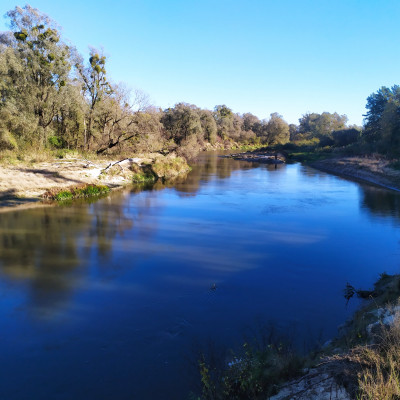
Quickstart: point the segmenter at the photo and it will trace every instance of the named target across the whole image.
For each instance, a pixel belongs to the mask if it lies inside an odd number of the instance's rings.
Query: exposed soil
[[[400,190],[400,171],[390,167],[390,161],[379,157],[359,157],[354,156],[350,157],[334,158],[317,161],[311,164],[312,167],[334,174],[355,179],[360,180],[390,189],[395,190]]]
[[[33,165],[20,164],[7,166],[3,165],[0,166],[0,209],[5,209],[18,206],[28,207],[37,206],[44,192],[52,188],[64,188],[86,183],[99,184],[103,184],[108,186],[113,189],[124,186],[131,183],[131,174],[128,168],[131,161],[120,163],[104,171],[110,164],[116,162],[108,160],[91,162],[92,161],[75,159],[76,160],[59,160],[51,162],[38,163]],[[132,159],[136,162],[140,160]]]

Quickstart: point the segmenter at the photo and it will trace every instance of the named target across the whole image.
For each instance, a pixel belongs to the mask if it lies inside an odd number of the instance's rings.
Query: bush
[[[9,131],[5,130],[0,130],[0,151],[9,150],[14,150],[18,147],[16,139],[14,137]]]
[[[152,169],[156,176],[165,180],[172,179],[180,175],[187,173],[190,169],[185,159],[181,157],[165,157],[167,158],[157,160],[152,167]]]
[[[334,131],[332,132],[332,136],[336,146],[344,146],[355,143],[359,140],[361,136],[361,132],[357,129],[353,128],[349,129],[345,129]]]
[[[202,386],[202,400],[231,400],[264,399],[276,393],[279,384],[299,375],[305,363],[306,359],[297,355],[289,345],[285,344],[280,341],[272,340],[262,348],[260,345],[245,343],[239,353],[231,356],[230,361],[221,368],[206,360],[204,355],[201,356],[199,363],[199,369]]]
[[[62,148],[63,144],[63,140],[59,137],[55,136],[50,136],[48,139],[48,143],[49,143],[51,147],[58,149]]]
[[[78,198],[88,198],[102,195],[106,194],[110,192],[110,187],[103,185],[87,184],[79,186],[71,187],[67,189],[55,189],[49,190],[43,194],[43,199],[54,200],[61,202]]]

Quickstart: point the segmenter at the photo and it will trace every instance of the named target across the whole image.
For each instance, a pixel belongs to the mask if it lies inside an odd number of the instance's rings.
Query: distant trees
[[[271,113],[269,121],[264,124],[264,128],[263,130],[265,143],[268,145],[279,144],[283,144],[288,142],[290,138],[289,125],[284,120],[282,116],[277,113]]]
[[[356,143],[361,137],[361,130],[356,128],[348,128],[346,129],[336,130],[332,132],[332,137],[335,145],[341,147],[346,146],[350,144]]]
[[[322,114],[314,113],[308,113],[303,115],[299,120],[299,125],[297,138],[302,139],[310,139],[315,138],[319,139],[321,145],[329,145],[333,144],[332,131],[339,130],[346,128],[347,116],[336,113],[323,112]]]
[[[365,116],[365,127],[363,136],[369,143],[376,144],[381,151],[387,151],[396,152],[400,151],[400,86],[395,85],[391,88],[383,87],[368,97],[366,106],[367,112]]]
[[[22,8],[17,7],[7,13],[11,30],[0,34],[0,150],[13,149],[19,146],[33,145],[39,147],[82,149],[100,153],[147,151],[164,153],[174,151],[188,158],[192,157],[200,150],[212,145],[220,148],[240,143],[267,145],[285,144],[290,141],[311,140],[320,146],[346,146],[360,139],[360,130],[356,127],[347,127],[347,116],[334,113],[307,113],[300,118],[299,125],[289,124],[277,113],[271,113],[269,119],[261,119],[250,113],[238,114],[225,105],[218,105],[212,110],[202,109],[194,105],[182,102],[164,110],[151,107],[145,95],[139,91],[132,93],[122,85],[112,83],[106,71],[107,59],[102,52],[92,48],[86,61],[74,48],[63,41],[56,23],[38,10],[28,5]],[[365,130],[361,136],[370,142],[400,148],[400,87],[394,86],[390,89],[385,87],[368,97]]]

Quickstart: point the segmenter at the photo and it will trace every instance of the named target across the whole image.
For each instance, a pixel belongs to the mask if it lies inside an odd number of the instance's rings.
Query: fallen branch
[[[107,167],[102,170],[102,173],[106,172],[107,170],[115,165],[117,165],[121,163],[126,161],[135,162],[139,161],[141,159],[127,158],[113,163],[110,163]],[[123,168],[119,165],[121,169]]]

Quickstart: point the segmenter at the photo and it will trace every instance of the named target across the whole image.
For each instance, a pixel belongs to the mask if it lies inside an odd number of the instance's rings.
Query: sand
[[[113,189],[131,184],[131,174],[128,168],[131,162],[139,162],[139,159],[130,159],[115,165],[110,168],[104,173],[104,169],[119,160],[112,161],[108,160],[91,162],[86,160],[73,159],[75,160],[56,160],[49,162],[37,163],[33,165],[20,164],[18,165],[0,165],[0,209],[19,206],[31,206],[42,201],[41,197],[48,189],[55,188],[64,188],[85,183],[100,184],[106,185]]]

